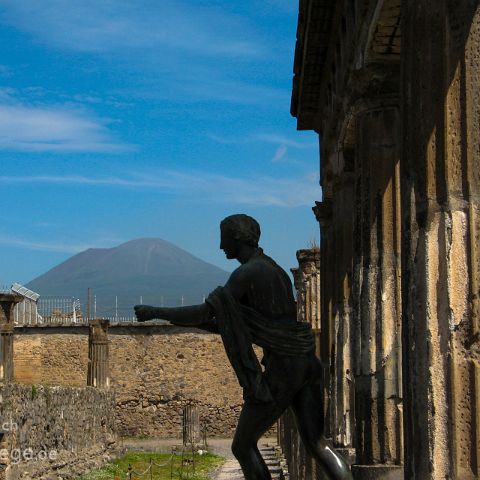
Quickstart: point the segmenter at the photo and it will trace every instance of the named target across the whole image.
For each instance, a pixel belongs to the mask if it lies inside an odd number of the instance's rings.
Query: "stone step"
[[[261,445],[259,448],[260,452],[266,463],[273,480],[286,480],[285,475],[274,447],[269,445]],[[229,459],[221,468],[217,474],[215,480],[244,480],[244,478],[240,467],[238,463],[235,459]]]

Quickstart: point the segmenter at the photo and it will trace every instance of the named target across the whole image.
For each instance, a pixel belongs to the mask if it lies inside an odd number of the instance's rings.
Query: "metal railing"
[[[79,300],[73,297],[59,296],[44,296],[39,298],[38,303],[38,313],[40,317],[38,324],[73,325],[88,323],[88,319],[84,318]]]

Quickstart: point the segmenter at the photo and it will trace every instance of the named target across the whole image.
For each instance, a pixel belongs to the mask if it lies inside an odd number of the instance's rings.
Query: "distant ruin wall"
[[[26,327],[15,330],[14,351],[14,381],[19,383],[57,385],[83,387],[87,386],[88,346],[88,327],[66,327],[62,329],[45,328],[31,329]]]
[[[9,480],[24,479],[42,479],[51,478],[76,479],[79,475],[108,461],[116,449],[114,408],[115,402],[113,393],[90,388],[52,387],[8,384],[0,386],[0,418],[2,429],[4,434],[0,444],[0,476]]]
[[[181,438],[181,413],[185,405],[193,402],[199,405],[200,421],[206,428],[208,436],[227,436],[233,434],[242,403],[242,392],[224,351],[220,336],[193,329],[182,329],[172,326],[154,326],[140,325],[110,326],[109,333],[110,386],[116,393],[116,407],[115,411],[118,434],[131,436],[138,435]],[[15,382],[37,384],[86,386],[88,359],[88,327],[26,327],[16,330],[14,348]]]
[[[195,402],[201,406],[200,411],[201,420],[207,428],[207,435],[227,435],[233,433],[242,400],[241,389],[225,354],[220,336],[193,330],[189,331],[170,326],[160,327],[114,327],[110,329],[110,361],[111,383],[117,394],[117,419],[119,432],[123,434],[169,437],[181,437],[181,416],[183,407],[186,403]]]

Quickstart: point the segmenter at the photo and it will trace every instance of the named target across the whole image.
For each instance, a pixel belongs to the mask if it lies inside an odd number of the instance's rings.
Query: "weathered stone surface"
[[[79,474],[104,463],[115,453],[117,447],[114,426],[114,397],[112,393],[91,388],[47,387],[10,384],[0,386],[0,418],[5,435],[2,445],[1,460],[5,467],[8,480],[57,478],[72,479],[77,478]]]
[[[199,405],[200,421],[205,427],[209,436],[232,435],[243,402],[241,389],[226,356],[219,336],[192,329],[188,330],[171,326],[151,327],[147,325],[111,326],[109,330],[109,354],[110,386],[116,393],[116,419],[119,433],[123,435],[139,435],[181,438],[183,406],[193,402]],[[16,382],[38,384],[86,386],[88,365],[88,327],[45,328],[26,327],[16,330],[14,355],[16,367]]]
[[[0,381],[4,382],[8,382],[12,381],[14,375],[13,352],[13,344],[14,340],[13,336],[14,322],[14,306],[21,301],[22,297],[16,294],[10,294],[0,293]]]
[[[401,422],[401,351],[400,347],[401,329],[400,243],[399,136],[399,110],[396,106],[371,109],[357,114],[357,132],[355,168],[356,182],[355,236],[357,243],[354,256],[355,268],[354,282],[356,299],[354,327],[355,337],[355,428],[357,463],[364,464],[402,463]]]
[[[404,132],[402,181],[403,237],[403,291],[405,416],[406,478],[427,480],[445,478],[468,480],[480,478],[480,368],[478,343],[480,334],[479,307],[480,263],[478,253],[480,233],[479,207],[480,175],[480,9],[478,1],[460,2],[421,0],[406,1],[403,10],[402,62],[404,71],[403,98]]]
[[[117,419],[120,432],[124,434],[172,437],[181,437],[182,412],[185,405],[192,402],[198,404],[200,413],[200,421],[206,427],[208,435],[225,435],[233,433],[242,402],[242,392],[234,373],[228,362],[220,337],[216,335],[167,326],[159,330],[147,327],[139,327],[132,336],[133,328],[120,327],[110,329],[110,348],[111,386],[117,393]]]
[[[354,465],[352,468],[352,472],[355,480],[404,480],[404,474],[403,467],[399,466],[389,465]]]
[[[87,380],[87,385],[99,388],[108,388],[110,384],[109,367],[109,343],[108,334],[109,320],[91,320],[89,323],[89,358]]]
[[[480,6],[479,0],[454,2],[447,0],[388,0],[360,2],[300,2],[291,108],[299,129],[312,129],[320,134],[322,201],[313,209],[321,225],[321,358],[330,365],[326,410],[328,432],[339,444],[349,439],[342,432],[342,388],[355,391],[355,419],[351,421],[358,462],[365,464],[355,466],[355,477],[389,478],[388,470],[405,460],[405,478],[411,480],[480,479],[480,300],[479,220],[480,164]],[[348,163],[354,158],[354,217],[353,248],[339,240],[348,236],[349,217],[341,191],[352,172]],[[348,360],[355,375],[351,386],[341,371]],[[344,275],[353,259],[353,276]]]
[[[296,256],[300,267],[291,269],[294,279],[294,283],[297,293],[297,320],[311,324],[313,329],[320,329],[320,251],[318,247],[313,247],[315,248],[298,250]]]
[[[57,328],[39,329],[25,327],[20,329],[15,328],[14,359],[15,369],[14,380],[20,383],[57,385],[83,387],[87,385],[88,356],[88,327]]]

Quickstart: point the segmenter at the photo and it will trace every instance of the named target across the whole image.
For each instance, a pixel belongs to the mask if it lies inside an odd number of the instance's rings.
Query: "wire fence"
[[[23,300],[14,307],[14,321],[17,326],[42,325],[84,325],[93,319],[105,319],[114,324],[130,323],[137,322],[133,309],[134,304],[148,304],[163,307],[174,307],[201,303],[205,301],[205,296],[142,295],[111,295],[107,297],[91,295],[82,299],[72,296],[50,295],[40,295],[15,282],[12,286],[0,284],[0,293],[15,293],[23,295]],[[163,320],[159,319],[156,323],[167,323]]]

